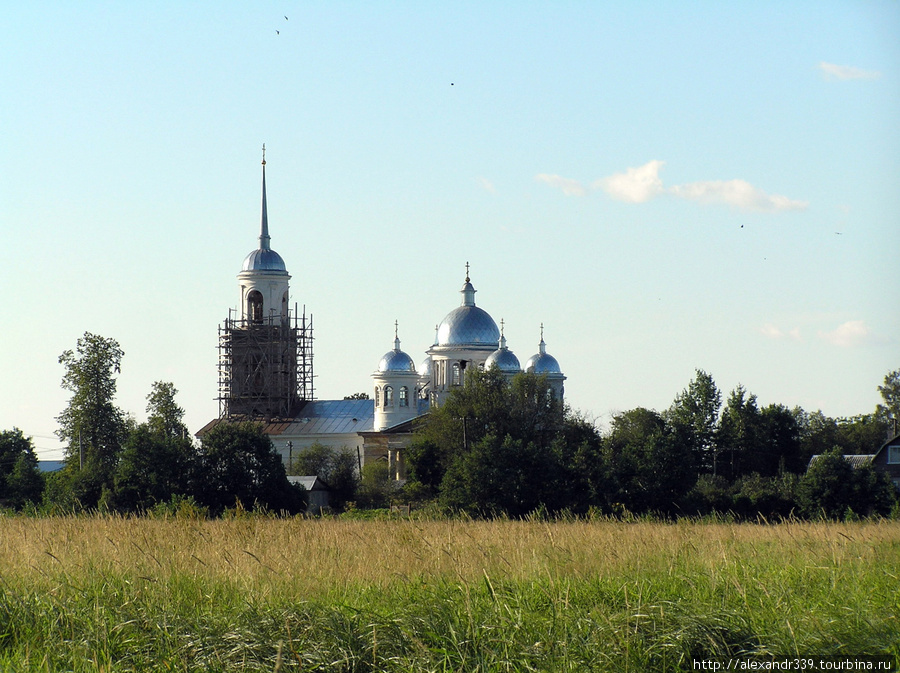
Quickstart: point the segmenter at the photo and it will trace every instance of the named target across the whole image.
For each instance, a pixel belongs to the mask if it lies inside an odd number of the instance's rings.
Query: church
[[[554,396],[563,399],[565,377],[556,358],[547,352],[542,326],[538,351],[522,365],[508,345],[502,329],[487,312],[475,304],[476,290],[470,279],[468,262],[459,303],[438,324],[432,345],[419,365],[401,347],[396,323],[392,349],[382,356],[371,376],[372,392],[371,399],[317,400],[314,395],[312,318],[290,301],[289,274],[283,258],[271,246],[266,203],[265,150],[263,146],[261,222],[258,247],[245,257],[238,279],[241,308],[231,311],[219,330],[219,416],[196,433],[201,437],[218,423],[245,420],[260,422],[286,464],[313,443],[357,453],[359,468],[372,461],[387,461],[392,478],[403,481],[406,473],[403,452],[412,437],[413,420],[442,403],[455,387],[463,385],[468,371],[496,367],[509,378],[522,371],[545,375]]]

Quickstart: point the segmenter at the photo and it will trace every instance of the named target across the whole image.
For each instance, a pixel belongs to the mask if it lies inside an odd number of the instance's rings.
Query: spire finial
[[[501,317],[501,324],[500,322],[501,330],[501,334],[499,342],[499,348],[502,350],[507,348],[505,334],[504,336],[504,331],[505,321]]]
[[[546,352],[546,346],[544,340],[543,331],[544,333],[544,326],[542,322],[540,325],[540,331],[541,337],[539,347],[539,351],[542,355]]]
[[[466,283],[470,282],[469,272],[470,270],[470,265],[468,261],[467,261],[465,267],[466,265],[466,276],[465,281]]]
[[[501,320],[501,336],[505,335],[504,334],[504,331],[505,321],[502,317]]]
[[[395,318],[395,331],[394,350],[399,351],[400,349],[400,342],[398,334],[398,322]]]
[[[266,164],[265,157],[265,144],[263,144],[262,151],[263,156],[262,161],[262,205],[261,220],[260,249],[266,250],[270,249],[270,237],[268,231],[267,211],[266,190],[265,168]]]

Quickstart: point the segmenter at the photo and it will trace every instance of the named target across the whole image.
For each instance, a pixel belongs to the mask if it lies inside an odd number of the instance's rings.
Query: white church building
[[[219,329],[219,387],[220,415],[197,433],[200,437],[220,422],[247,420],[261,422],[286,464],[313,443],[357,453],[360,469],[370,461],[387,460],[394,479],[405,479],[403,450],[411,438],[413,420],[442,403],[454,388],[463,385],[468,371],[496,367],[509,378],[522,371],[546,376],[553,395],[563,399],[565,378],[557,360],[547,352],[542,329],[538,350],[522,367],[491,315],[475,304],[476,290],[470,279],[468,263],[458,305],[450,310],[439,323],[434,340],[418,367],[412,357],[402,350],[396,324],[393,347],[380,358],[372,375],[371,399],[315,400],[313,382],[312,321],[290,304],[289,275],[283,258],[271,248],[266,205],[265,153],[262,164],[262,210],[258,248],[246,255],[238,279],[241,307],[230,315]]]

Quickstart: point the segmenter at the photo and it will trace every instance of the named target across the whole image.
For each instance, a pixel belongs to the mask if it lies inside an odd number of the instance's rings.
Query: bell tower
[[[307,318],[305,311],[299,317],[296,306],[291,310],[289,302],[289,275],[282,257],[271,248],[267,212],[265,144],[263,145],[261,222],[258,248],[247,255],[238,278],[240,289],[240,308],[235,312],[229,311],[229,316],[219,330],[219,389],[220,417],[254,419],[290,418],[298,412],[303,402],[313,398],[312,349],[312,317]]]

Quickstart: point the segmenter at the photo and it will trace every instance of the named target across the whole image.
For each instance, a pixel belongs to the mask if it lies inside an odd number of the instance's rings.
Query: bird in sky
[[[289,20],[287,16],[284,16],[285,20]]]
[[[280,35],[280,31],[276,29],[276,34],[279,35]]]

